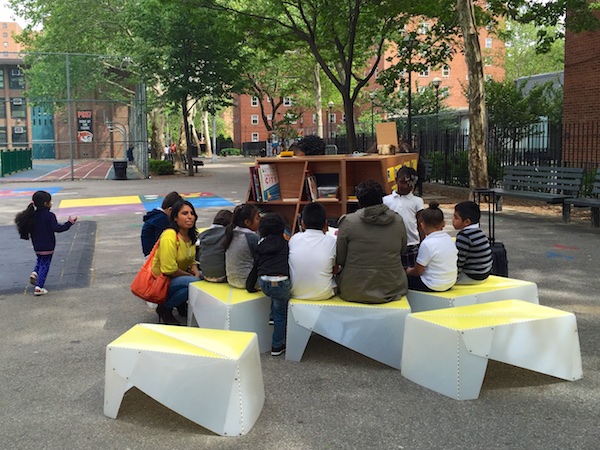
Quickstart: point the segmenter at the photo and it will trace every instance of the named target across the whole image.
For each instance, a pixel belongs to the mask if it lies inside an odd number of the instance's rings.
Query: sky
[[[14,14],[11,9],[8,8],[7,3],[6,1],[2,0],[0,0],[0,21],[3,22],[8,22],[15,21],[13,18]],[[26,25],[25,21],[17,17],[16,21],[22,28]]]

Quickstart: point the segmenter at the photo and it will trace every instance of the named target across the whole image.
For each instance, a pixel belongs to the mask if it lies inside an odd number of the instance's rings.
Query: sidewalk
[[[510,276],[538,283],[541,304],[576,313],[584,370],[583,380],[569,382],[490,361],[479,400],[457,402],[411,383],[394,370],[316,335],[310,340],[302,362],[296,364],[268,354],[260,355],[267,401],[257,423],[247,436],[235,438],[219,437],[173,413],[135,389],[126,394],[116,420],[103,416],[104,364],[106,345],[139,322],[157,322],[157,314],[129,292],[128,286],[142,262],[139,238],[142,215],[133,213],[97,215],[84,219],[96,225],[84,241],[70,231],[59,235],[63,243],[82,242],[81,249],[74,249],[53,261],[53,270],[76,261],[75,254],[84,254],[83,243],[93,246],[93,258],[77,261],[78,273],[89,272],[89,286],[73,283],[50,289],[51,284],[62,282],[57,272],[48,279],[49,294],[40,298],[24,292],[28,280],[17,277],[13,262],[32,263],[34,256],[29,242],[19,242],[19,254],[2,251],[0,270],[12,275],[15,283],[23,288],[0,294],[2,313],[0,443],[6,449],[176,449],[199,448],[232,449],[483,449],[595,449],[600,438],[597,409],[600,402],[600,308],[598,291],[600,231],[584,223],[563,224],[558,216],[544,216],[507,210],[496,216],[497,237],[507,246]],[[248,186],[247,165],[252,160],[227,158],[216,164],[206,163],[201,176],[136,179],[126,182],[107,180],[50,181],[42,187],[58,189],[55,200],[134,195],[162,195],[174,189],[182,193],[203,191],[240,204],[244,200]],[[0,204],[0,234],[5,242],[18,239],[13,223],[14,215],[27,205],[27,197],[6,195]],[[218,207],[198,209],[200,227],[209,226]],[[0,185],[0,190],[27,188],[39,185],[19,181]],[[448,224],[451,211],[445,211]]]

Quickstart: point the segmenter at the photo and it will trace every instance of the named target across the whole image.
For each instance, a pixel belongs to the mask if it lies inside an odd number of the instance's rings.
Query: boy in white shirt
[[[327,234],[326,211],[322,204],[315,202],[305,206],[302,212],[302,226],[306,231],[299,233],[295,233],[289,241],[289,258],[290,276],[292,284],[291,294],[292,298],[308,300],[325,300],[335,295],[336,284],[334,280],[336,249],[336,239]]]
[[[383,203],[402,217],[407,233],[407,247],[406,251],[402,256],[402,264],[405,269],[415,265],[421,238],[417,221],[417,214],[424,209],[424,203],[422,198],[414,195],[413,191],[418,181],[418,176],[416,170],[407,166],[402,166],[396,173],[396,178],[397,190],[388,195],[383,198]]]
[[[426,236],[420,245],[415,266],[409,267],[406,271],[409,289],[430,292],[434,291],[439,292],[448,291],[457,281],[457,249],[450,235],[443,231],[445,225],[444,216],[437,202],[433,201],[428,208],[421,213],[419,224]]]

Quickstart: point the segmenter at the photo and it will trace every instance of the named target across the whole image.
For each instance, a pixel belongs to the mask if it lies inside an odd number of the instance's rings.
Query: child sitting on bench
[[[444,216],[437,202],[433,201],[428,208],[422,211],[420,218],[419,226],[426,236],[420,245],[415,266],[407,268],[408,284],[409,289],[430,292],[441,292],[449,290],[455,283],[457,278],[457,249],[450,236],[443,230],[445,226]]]
[[[465,285],[479,284],[485,281],[490,274],[492,267],[492,253],[488,239],[479,226],[479,223],[481,215],[479,206],[474,201],[464,201],[456,205],[455,208],[452,222],[455,229],[460,230],[456,237],[456,246],[458,250],[458,258],[457,262],[458,276],[456,284]]]

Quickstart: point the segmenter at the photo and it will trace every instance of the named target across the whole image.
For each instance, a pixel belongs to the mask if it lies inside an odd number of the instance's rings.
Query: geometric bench
[[[148,324],[138,324],[109,344],[106,351],[104,414],[115,419],[125,392],[134,387],[180,415],[222,436],[236,436],[248,433],[261,413],[265,398],[260,359],[256,335],[252,333],[237,332]]]
[[[454,285],[450,290],[443,292],[426,292],[409,290],[407,295],[412,313],[424,311],[491,302],[509,299],[517,299],[539,304],[537,285],[532,282],[491,275],[482,283],[474,285]]]
[[[485,374],[488,359],[494,360],[571,381],[582,378],[582,368],[578,332],[575,316],[571,313],[519,300],[507,300],[497,302],[444,309],[410,314],[406,320],[401,374],[413,382],[439,393],[458,400],[468,400],[478,398]]]
[[[244,289],[235,288],[226,283],[213,283],[204,281],[190,283],[188,298],[189,307],[188,318],[188,326],[195,324],[202,328],[210,328],[228,330],[253,332],[257,334],[260,352],[266,352],[271,350],[273,327],[269,325],[269,318],[271,307],[271,299],[260,291],[256,293],[250,293]]]
[[[400,370],[401,362],[405,319],[410,310],[406,297],[396,301],[380,304],[368,304],[348,302],[336,296],[330,299],[315,301],[291,299],[288,308],[287,331],[286,360],[299,362],[313,332],[366,356]]]

